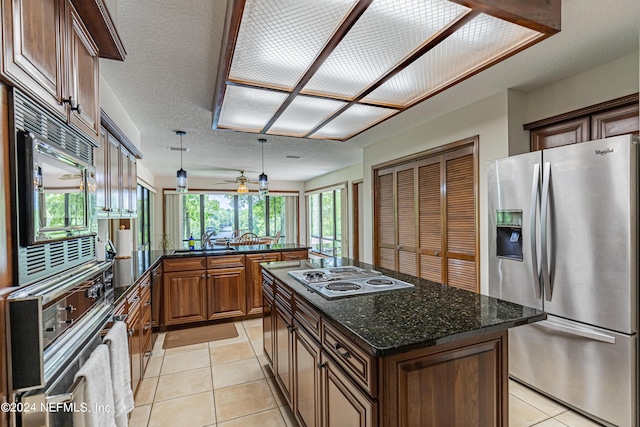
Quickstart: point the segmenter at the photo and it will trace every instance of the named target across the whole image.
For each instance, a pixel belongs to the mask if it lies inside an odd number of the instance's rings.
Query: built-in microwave
[[[94,166],[82,160],[67,150],[45,139],[30,132],[19,131],[17,135],[19,216],[19,225],[20,242],[22,246],[27,246],[97,234],[96,197],[96,172]]]

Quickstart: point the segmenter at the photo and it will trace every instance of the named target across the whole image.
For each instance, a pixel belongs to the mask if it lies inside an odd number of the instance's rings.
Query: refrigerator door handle
[[[582,337],[606,343],[615,344],[616,338],[612,336],[600,333],[593,331],[589,331],[558,324],[546,320],[540,322],[534,323],[535,326],[539,326],[543,328],[559,332]]]
[[[541,271],[544,286],[545,298],[548,302],[552,300],[552,289],[550,279],[548,256],[548,229],[547,225],[549,205],[549,194],[551,167],[550,162],[545,162],[543,168],[541,211],[541,262],[542,266]]]
[[[530,208],[530,234],[532,266],[532,269],[534,281],[534,291],[536,299],[541,299],[541,291],[540,274],[538,264],[538,259],[536,241],[536,233],[537,203],[540,185],[539,183],[540,179],[540,164],[536,163],[533,167],[533,173]]]

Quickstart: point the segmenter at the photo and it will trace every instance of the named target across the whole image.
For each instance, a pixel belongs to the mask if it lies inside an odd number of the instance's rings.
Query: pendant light
[[[268,194],[268,178],[266,174],[264,172],[264,143],[266,143],[266,139],[261,138],[261,139],[257,140],[261,143],[262,147],[262,172],[259,176],[258,182],[259,186],[259,193],[260,195],[264,195]]]
[[[246,181],[241,181],[241,182],[238,188],[237,187],[237,192],[240,194],[244,194],[249,192],[249,190],[245,182]]]
[[[187,133],[183,131],[177,131],[175,132],[180,138],[180,168],[177,172],[176,191],[180,193],[186,193],[188,189],[187,173],[182,167],[182,152],[183,154],[182,137]]]

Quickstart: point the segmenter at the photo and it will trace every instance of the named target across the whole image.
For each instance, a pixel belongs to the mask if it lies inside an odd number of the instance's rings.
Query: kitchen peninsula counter
[[[508,329],[546,319],[544,312],[487,296],[409,276],[345,258],[328,258],[263,264],[263,336],[264,354],[273,371],[275,379],[300,425],[417,426],[508,426]],[[414,287],[328,299],[290,276],[289,271],[354,266],[379,272],[389,277],[413,284]]]
[[[206,251],[196,250],[192,251],[175,253],[175,249],[163,250],[133,251],[131,258],[116,258],[114,264],[114,272],[113,281],[116,305],[120,298],[127,293],[128,289],[136,283],[146,273],[160,264],[163,259],[178,258],[184,258],[200,256],[221,256],[237,254],[242,255],[277,252],[291,252],[311,249],[310,247],[293,243],[282,243],[284,244],[260,245],[245,245],[234,247],[233,252],[217,251]]]

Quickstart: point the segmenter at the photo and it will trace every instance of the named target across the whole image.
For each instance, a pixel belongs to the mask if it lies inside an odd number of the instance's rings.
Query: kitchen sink
[[[197,254],[201,255],[214,254],[221,254],[234,253],[236,252],[235,248],[229,248],[224,247],[220,248],[212,248],[195,250],[183,249],[174,250],[173,253],[175,255],[182,255]]]

